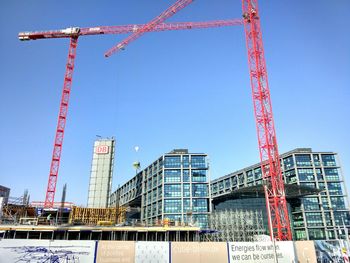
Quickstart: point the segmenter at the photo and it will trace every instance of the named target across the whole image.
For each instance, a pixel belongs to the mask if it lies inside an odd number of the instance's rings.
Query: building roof
[[[250,186],[236,189],[227,193],[223,193],[223,194],[213,197],[213,204],[215,204],[228,200],[244,198],[265,198],[264,190],[262,185],[257,185],[253,186]],[[317,194],[322,191],[315,188],[305,186],[301,186],[296,184],[285,184],[285,188],[286,198],[289,199],[301,197],[306,195]]]

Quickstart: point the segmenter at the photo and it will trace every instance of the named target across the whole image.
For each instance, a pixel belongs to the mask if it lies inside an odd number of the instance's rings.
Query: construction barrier
[[[151,263],[155,262],[164,263],[178,263],[183,262],[200,263],[263,262],[273,262],[276,255],[279,263],[308,263],[349,262],[348,252],[349,250],[349,243],[343,240],[323,241],[306,241],[262,242],[183,242],[111,241],[59,240],[7,239],[0,239],[0,263],[25,262],[65,262],[130,263]]]

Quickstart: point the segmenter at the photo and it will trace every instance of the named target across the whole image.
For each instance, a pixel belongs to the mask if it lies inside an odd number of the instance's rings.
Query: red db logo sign
[[[101,145],[103,146],[98,146],[95,148],[95,152],[98,154],[107,154],[109,150],[109,147],[105,145]]]

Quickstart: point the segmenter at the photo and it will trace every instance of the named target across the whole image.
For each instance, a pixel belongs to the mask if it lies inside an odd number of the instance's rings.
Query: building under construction
[[[261,210],[252,211],[242,210],[226,210],[222,211],[216,211],[211,214],[209,218],[209,229],[216,230],[206,235],[207,239],[211,241],[223,242],[244,241],[244,242],[251,241],[256,241],[259,236],[267,235],[268,233],[264,224],[263,219],[263,214]]]

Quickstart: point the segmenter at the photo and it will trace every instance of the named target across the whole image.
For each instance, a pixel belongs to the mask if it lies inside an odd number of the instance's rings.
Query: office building
[[[336,239],[342,238],[339,227],[345,226],[350,228],[350,220],[347,191],[345,186],[344,177],[337,157],[337,153],[331,152],[314,152],[309,148],[299,148],[281,155],[281,164],[285,185],[285,189],[288,205],[289,214],[294,240]],[[265,228],[268,229],[265,201],[262,186],[262,177],[260,165],[259,163],[214,180],[211,183],[211,190],[215,212],[229,209],[236,210],[262,210]]]
[[[211,211],[209,181],[209,174],[207,160],[207,155],[202,153],[189,153],[187,149],[175,149],[169,153],[165,154],[160,157],[115,191],[111,197],[111,206],[115,206],[117,201],[121,205],[126,205],[131,207],[140,209],[140,214],[133,218],[138,218],[144,223],[148,225],[158,224],[166,219],[175,224],[181,224],[196,225],[202,227],[206,227],[208,223],[208,216]]]
[[[113,172],[114,163],[115,145],[115,138],[99,138],[94,142],[93,151],[93,156],[92,160],[90,180],[88,194],[88,208],[104,208],[108,207],[109,199],[111,192]]]

